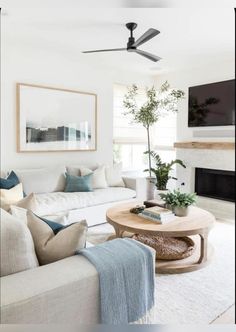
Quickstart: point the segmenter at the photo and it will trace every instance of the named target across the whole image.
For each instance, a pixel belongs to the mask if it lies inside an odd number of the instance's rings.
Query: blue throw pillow
[[[92,173],[84,176],[77,176],[69,175],[67,172],[66,175],[66,181],[65,192],[89,192],[93,191],[92,186]]]
[[[11,171],[11,172],[7,178],[6,179],[2,178],[0,178],[0,188],[3,189],[10,189],[14,187],[18,184],[20,183],[20,182],[17,176],[14,172],[15,171]]]
[[[43,221],[48,224],[49,227],[53,230],[54,234],[56,234],[63,229],[68,227],[69,226],[73,224],[68,225],[64,226],[66,225],[62,225],[54,221],[51,221],[44,218],[40,217],[36,215],[37,217]]]

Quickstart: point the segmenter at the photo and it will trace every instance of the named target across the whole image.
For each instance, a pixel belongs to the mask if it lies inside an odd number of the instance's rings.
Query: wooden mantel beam
[[[203,142],[197,141],[199,142],[194,141],[196,142],[175,142],[174,144],[174,148],[191,149],[209,149],[228,150],[235,149],[235,142]]]

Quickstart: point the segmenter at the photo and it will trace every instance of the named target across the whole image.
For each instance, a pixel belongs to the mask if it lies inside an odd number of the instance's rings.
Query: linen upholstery
[[[89,323],[94,324],[99,323],[99,281],[97,272],[95,268],[86,258],[76,255],[47,265],[39,266],[38,268],[29,270],[1,278],[1,324],[70,324],[74,323],[85,324]]]
[[[33,211],[37,210],[37,202],[35,196],[35,195],[36,194],[32,193],[30,194],[19,201],[15,204],[16,206],[29,210]]]
[[[18,169],[14,170],[16,174],[19,179],[23,184],[23,189],[26,194],[27,195],[31,193],[40,193],[55,192],[64,191],[65,185],[65,169],[64,165],[59,167],[50,168],[30,169],[26,169],[22,170]]]
[[[107,166],[106,169],[106,181],[107,179],[108,186],[113,187],[125,187],[125,184],[122,178],[122,163],[118,163],[111,166]]]
[[[80,170],[81,176],[86,176],[84,175],[92,174],[92,185],[93,189],[100,189],[108,187],[105,174],[105,166],[103,165],[99,167],[93,171],[90,169],[85,167],[81,167]]]
[[[99,278],[95,268],[85,257],[76,255],[53,263],[7,276],[1,278],[1,324],[71,324],[71,322],[81,324],[100,324],[100,318]],[[155,250],[150,248],[153,254],[153,263],[155,266]]]
[[[42,216],[51,215],[56,213],[70,210],[83,208],[95,206],[111,202],[126,200],[136,197],[136,192],[128,188],[113,187],[109,187],[105,189],[96,189],[92,192],[74,192],[72,193],[58,192],[43,194],[36,194],[35,197],[37,204],[37,209],[38,210],[34,211],[37,215]]]
[[[0,189],[0,196],[1,208],[2,208],[7,211],[10,209],[10,205],[15,204],[22,199],[23,199],[23,193],[22,184],[20,183],[10,189]]]
[[[34,268],[38,266],[38,261],[35,252],[33,240],[30,232],[26,224],[22,220],[17,218],[13,216],[1,208],[1,276],[5,276],[11,274],[21,271]]]
[[[85,164],[75,164],[66,166],[66,170],[68,173],[68,174],[76,176],[80,176],[81,174],[80,169],[85,167],[91,169],[93,171],[100,166],[98,165],[100,164],[95,163],[97,164],[87,164],[87,162],[85,166]]]
[[[66,174],[66,181],[65,192],[88,192],[93,190],[92,187],[92,173],[87,174],[84,176],[77,176],[69,175],[67,172]]]
[[[55,235],[52,229],[46,222],[42,220],[30,211],[27,212],[27,218],[28,226],[31,232],[34,242],[35,248],[40,265],[48,264],[61,259],[74,255],[76,251],[85,247],[87,230],[87,224],[85,220],[72,224],[68,227],[64,228]]]

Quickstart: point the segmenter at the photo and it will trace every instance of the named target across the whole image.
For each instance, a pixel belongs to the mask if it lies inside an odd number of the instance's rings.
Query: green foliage
[[[161,85],[159,92],[153,87],[146,89],[146,100],[140,108],[137,103],[138,88],[135,84],[128,88],[128,93],[124,97],[123,104],[126,110],[125,115],[132,115],[133,122],[141,124],[147,129],[158,121],[159,118],[169,112],[177,112],[177,102],[184,97],[184,92],[181,90],[170,89],[169,83],[167,81]]]
[[[128,93],[124,97],[123,104],[126,110],[123,115],[131,115],[134,123],[142,124],[147,131],[147,137],[149,160],[149,174],[151,177],[151,155],[150,157],[151,149],[150,134],[149,130],[151,126],[155,124],[159,119],[161,117],[171,112],[178,112],[177,105],[178,101],[184,97],[184,92],[181,90],[171,89],[169,84],[167,81],[160,87],[159,91],[154,88],[154,86],[146,89],[146,100],[141,107],[137,104],[138,88],[135,84],[128,88]]]
[[[171,171],[174,164],[178,164],[185,168],[187,168],[186,167],[183,162],[179,159],[173,160],[169,163],[163,163],[159,155],[153,151],[147,151],[143,153],[146,154],[150,154],[153,159],[155,163],[155,168],[151,166],[151,172],[155,175],[156,179],[156,185],[157,189],[161,190],[165,190],[169,179],[173,179],[177,180],[177,178],[169,176],[169,172]],[[149,171],[147,168],[144,172]]]
[[[160,193],[160,196],[163,201],[165,201],[165,203],[173,207],[186,207],[191,205],[195,203],[196,201],[196,194],[194,193],[181,193],[178,188],[178,190],[174,190],[173,192],[169,192],[165,194],[164,193]]]

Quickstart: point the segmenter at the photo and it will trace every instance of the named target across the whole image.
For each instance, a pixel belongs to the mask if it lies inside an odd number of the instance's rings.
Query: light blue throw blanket
[[[151,309],[154,304],[154,274],[153,257],[151,251],[140,243],[131,239],[125,238],[112,240],[92,247],[83,249],[78,252],[87,258],[96,268],[99,274],[100,286],[100,306],[101,310],[100,315],[102,324],[125,324],[133,322],[141,318]]]

